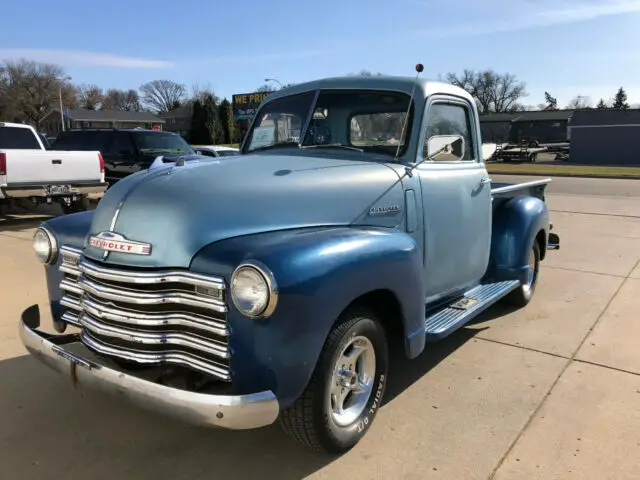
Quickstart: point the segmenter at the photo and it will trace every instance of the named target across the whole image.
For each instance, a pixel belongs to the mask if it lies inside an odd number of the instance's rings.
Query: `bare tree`
[[[216,104],[220,99],[214,94],[213,89],[210,83],[205,84],[207,85],[202,85],[197,82],[192,85],[191,89],[191,93],[188,102],[193,102],[196,100],[203,102],[210,96],[214,97]]]
[[[140,86],[140,90],[142,94],[142,100],[145,106],[156,113],[160,113],[167,112],[179,107],[187,95],[187,91],[185,86],[169,80],[154,80]]]
[[[272,85],[268,83],[265,83],[256,89],[256,92],[262,92],[267,93],[276,91],[276,88]]]
[[[566,109],[577,110],[592,108],[590,97],[581,95],[577,95],[568,102]]]
[[[40,122],[52,109],[58,106],[60,94],[65,107],[72,108],[76,106],[76,88],[66,80],[63,69],[59,66],[22,59],[4,63],[2,76],[6,95],[10,98],[11,105],[16,115],[20,115],[34,124],[36,129],[40,129]]]
[[[492,70],[477,71],[465,69],[461,75],[450,73],[446,74],[446,81],[454,85],[461,87],[471,94],[476,100],[480,111],[484,113],[496,112],[495,113],[516,111],[521,108],[519,102],[522,98],[527,96],[525,82],[518,80],[516,76],[508,73],[503,74],[497,73]]]
[[[102,102],[103,102],[104,96],[102,89],[96,85],[92,84],[88,85],[84,84],[78,88],[78,101],[80,108],[83,108],[91,110],[95,110],[99,109]]]
[[[101,106],[101,110],[110,110],[133,111],[141,111],[142,109],[138,92],[133,89],[125,90],[109,89],[104,96]]]

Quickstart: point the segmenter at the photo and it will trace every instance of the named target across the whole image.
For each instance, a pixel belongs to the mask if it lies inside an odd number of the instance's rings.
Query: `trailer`
[[[495,157],[497,161],[509,162],[514,160],[522,162],[526,162],[535,163],[537,159],[537,155],[548,150],[548,147],[539,146],[536,142],[532,144],[524,140],[519,144],[509,144],[496,150]]]

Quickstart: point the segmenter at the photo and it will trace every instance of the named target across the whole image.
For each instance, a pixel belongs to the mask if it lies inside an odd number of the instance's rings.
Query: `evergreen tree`
[[[191,127],[189,135],[189,143],[196,145],[206,145],[211,144],[211,138],[206,127],[206,113],[201,102],[197,100],[193,102],[192,113]]]
[[[601,98],[598,103],[596,107],[598,109],[607,109],[608,107],[605,101]]]
[[[231,103],[225,98],[220,104],[218,108],[219,114],[219,120],[222,127],[223,133],[223,143],[227,144],[234,143],[235,135],[235,124],[233,116],[233,112]]]
[[[223,143],[223,130],[218,115],[218,108],[216,100],[214,96],[210,94],[207,94],[204,99],[202,105],[204,113],[203,118],[204,118],[205,126],[211,144]]]
[[[627,102],[627,95],[623,87],[620,87],[614,98],[614,100],[612,108],[617,109],[621,109],[626,110],[630,108]]]

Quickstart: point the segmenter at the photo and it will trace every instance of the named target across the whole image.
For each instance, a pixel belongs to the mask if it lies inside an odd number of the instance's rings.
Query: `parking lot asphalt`
[[[417,360],[406,361],[399,350],[393,353],[386,403],[365,439],[350,452],[338,458],[312,453],[286,438],[277,426],[246,432],[214,431],[186,426],[92,391],[73,391],[69,378],[56,374],[27,355],[16,334],[20,311],[36,302],[47,313],[47,298],[42,268],[31,251],[30,236],[47,212],[0,216],[0,306],[0,479],[157,479],[265,478],[274,479],[331,478],[384,479],[637,479],[640,468],[640,334],[640,181],[597,180],[593,183],[562,178],[549,188],[548,202],[555,231],[561,235],[562,250],[549,252],[543,264],[535,298],[527,308],[513,312],[497,305],[472,324],[442,342],[430,346]],[[524,181],[523,177],[500,177],[498,181]]]

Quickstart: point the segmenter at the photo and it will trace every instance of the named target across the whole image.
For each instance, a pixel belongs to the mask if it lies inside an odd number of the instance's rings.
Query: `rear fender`
[[[238,393],[268,389],[275,392],[281,404],[286,407],[299,397],[308,383],[328,334],[341,312],[363,294],[382,289],[391,291],[400,306],[402,323],[405,333],[414,331],[424,323],[424,294],[421,257],[413,237],[397,230],[381,228],[355,228],[339,227],[292,230],[237,237],[211,244],[196,254],[191,263],[191,270],[196,272],[222,274],[228,285],[235,266],[249,260],[256,260],[270,268],[278,285],[278,303],[271,317],[261,320],[248,319],[236,310],[232,301],[228,299],[233,384]],[[409,356],[417,356],[424,346],[424,336],[417,336],[406,346]]]
[[[487,277],[493,280],[505,280],[516,279],[526,283],[530,251],[538,234],[543,230],[543,237],[540,251],[543,256],[546,251],[549,228],[549,217],[546,205],[541,199],[529,196],[518,196],[503,202],[494,209],[493,216],[491,252]]]

